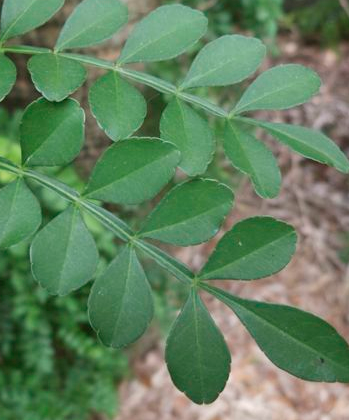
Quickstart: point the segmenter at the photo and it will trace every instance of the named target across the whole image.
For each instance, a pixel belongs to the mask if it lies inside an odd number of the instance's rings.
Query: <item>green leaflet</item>
[[[20,133],[22,153],[22,162],[29,166],[55,166],[69,164],[79,153],[84,141],[84,126],[85,116],[77,101],[69,99],[59,103],[53,103],[41,98],[28,106],[24,113],[20,129]]]
[[[53,16],[64,4],[64,0],[5,0],[3,5],[1,17],[1,22],[0,41],[3,41],[13,37],[27,32],[43,24]]]
[[[279,271],[287,265],[292,257],[295,251],[297,237],[293,227],[271,217],[262,216],[245,219],[238,223],[227,233],[223,237],[210,257],[207,263],[202,270],[199,276],[202,280],[219,279],[250,280],[257,279],[269,276]]]
[[[246,90],[234,110],[235,115],[243,112],[255,110],[270,109],[274,110],[290,108],[307,102],[310,98],[318,92],[321,85],[321,81],[319,77],[313,70],[298,64],[288,64],[276,66],[262,73]]]
[[[28,68],[31,74],[32,80],[36,88],[47,100],[59,102],[65,99],[83,84],[87,75],[85,68],[78,62],[55,54],[48,53],[34,56],[28,61]]]
[[[171,144],[155,138],[132,138],[132,139],[121,141],[107,149],[97,163],[91,177],[85,193],[88,198],[99,199],[107,202],[127,204],[137,204],[154,197],[160,190],[172,177],[180,159],[180,155],[177,149]]]
[[[207,27],[207,18],[200,12],[179,4],[159,7],[144,18],[138,23],[129,37],[118,61],[121,64],[136,62],[144,62],[166,60],[177,56],[185,51],[202,37],[206,31]]]
[[[137,130],[142,124],[146,115],[147,107],[145,100],[139,91],[123,79],[115,72],[111,71],[97,80],[92,86],[89,93],[89,101],[91,110],[99,125],[113,141],[127,138]]]
[[[20,242],[34,234],[41,224],[41,209],[37,200],[21,177],[1,189],[0,190],[0,249],[7,248]]]
[[[334,142],[321,132],[304,127],[278,123],[272,123],[257,121],[258,125],[265,129],[278,140],[289,147],[296,152],[306,157],[333,167],[344,173],[349,173],[349,162],[347,158]]]
[[[206,45],[199,53],[195,59],[184,81],[181,86],[182,89],[204,86],[224,86],[233,84],[243,80],[256,71],[260,65],[265,56],[266,48],[258,39],[239,35],[226,35],[215,40]]]
[[[128,19],[128,11],[126,6],[117,0],[83,0],[76,8],[66,22],[58,38],[55,49],[59,51],[64,49],[81,48],[97,44],[112,37],[114,33],[126,23]]]
[[[206,120],[205,120],[189,106],[175,97],[167,106],[162,116],[160,126],[161,138],[170,142],[174,143],[181,153],[181,157],[180,168],[190,176],[196,176],[204,173],[212,159],[214,152],[214,141],[212,132]]]
[[[206,241],[213,237],[218,231],[226,216],[232,207],[234,197],[232,191],[226,186],[215,181],[209,180],[198,179],[182,183],[171,190],[158,205],[149,216],[145,224],[140,233],[141,237],[156,239],[179,246],[186,246],[198,244]]]
[[[8,57],[3,54],[0,54],[0,102],[6,97],[11,90],[16,80],[17,75],[17,71],[15,66],[13,62]]]
[[[183,392],[193,401],[198,404],[207,404],[213,402],[224,388],[230,372],[230,365],[231,359],[229,350],[221,333],[218,329],[203,303],[195,290],[191,289],[190,295],[182,311],[171,329],[166,346],[166,362],[172,379],[177,388]]]
[[[349,349],[348,345],[332,326],[314,315],[289,306],[252,301],[239,298],[219,289],[204,285],[204,289],[211,293],[231,308],[240,319],[269,359],[280,368],[304,380],[328,382],[349,382]]]
[[[118,255],[101,276],[97,278],[93,285],[88,303],[90,323],[97,333],[99,338],[105,345],[117,348],[125,346],[137,340],[146,330],[153,316],[153,303],[151,290],[142,267],[137,258],[135,251],[129,247],[124,247],[120,254]]]
[[[273,198],[277,196],[280,190],[281,182],[281,174],[276,160],[272,152],[262,143],[248,133],[241,130],[230,122],[227,122],[224,134],[224,147],[225,153],[235,168],[248,175],[251,179],[257,194],[264,198]]]
[[[44,288],[51,294],[63,296],[81,287],[92,278],[95,273],[98,262],[98,252],[93,238],[87,229],[80,213],[79,209],[71,205],[70,207],[50,222],[37,234],[32,243],[30,252],[33,275],[43,288]]]

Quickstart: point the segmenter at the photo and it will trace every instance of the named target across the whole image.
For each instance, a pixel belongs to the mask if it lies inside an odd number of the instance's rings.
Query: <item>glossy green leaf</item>
[[[77,101],[69,99],[59,103],[51,103],[45,99],[41,98],[27,107],[24,113],[20,129],[20,133],[22,153],[22,162],[29,166],[56,166],[68,164],[78,155],[82,147],[84,140],[84,126],[85,116]]]
[[[2,8],[1,21],[0,41],[3,41],[13,37],[27,32],[43,24],[53,16],[64,4],[64,0],[5,0]]]
[[[174,5],[168,5],[157,8],[138,23],[129,37],[119,59],[119,63],[144,62],[166,60],[177,56],[184,52],[201,38],[206,31],[207,27],[207,19],[201,12],[179,4]]]
[[[281,174],[276,160],[272,152],[262,143],[250,134],[242,130],[227,121],[224,137],[224,147],[225,153],[235,168],[239,170],[250,177],[257,194],[264,198],[272,198],[277,196],[280,190],[281,180]]]
[[[234,113],[237,114],[248,111],[270,109],[274,110],[291,108],[306,102],[314,95],[318,92],[321,85],[321,81],[319,77],[313,70],[298,64],[287,64],[277,66],[264,72],[247,88],[242,97],[234,109]]]
[[[140,233],[140,236],[159,240],[176,245],[183,246],[195,245],[206,241],[215,235],[232,207],[234,197],[232,191],[226,186],[215,181],[209,180],[197,179],[180,184],[171,190],[162,200],[150,215]]]
[[[296,152],[306,157],[333,167],[344,173],[349,173],[349,162],[347,158],[344,154],[332,140],[319,131],[304,127],[278,123],[270,123],[258,121],[258,124],[265,129],[278,140]]]
[[[82,85],[86,79],[87,73],[84,67],[78,62],[55,54],[47,53],[33,56],[28,63],[28,68],[31,74],[32,80],[36,88],[47,100],[59,102],[65,99]]]
[[[181,86],[183,88],[190,88],[204,86],[225,86],[240,82],[256,71],[260,65],[265,56],[266,48],[258,39],[239,35],[226,35],[215,40],[206,45],[199,53],[195,59],[184,81]]]
[[[32,271],[35,278],[40,284],[44,288],[51,294],[63,296],[81,287],[92,278],[95,273],[98,262],[98,252],[93,238],[87,229],[78,209],[78,208],[71,206],[70,207],[46,225],[36,236],[32,244],[30,253],[31,257]]]
[[[180,168],[190,176],[196,176],[204,173],[213,157],[215,146],[212,132],[206,120],[205,120],[189,106],[175,97],[169,104],[162,115],[160,128],[161,132],[161,138],[170,142],[174,143],[181,153],[181,157]]]
[[[193,401],[198,404],[207,404],[213,402],[223,390],[229,376],[231,357],[223,337],[207,310],[196,291],[192,288],[189,298],[171,330],[166,344],[166,362],[172,379],[177,388],[183,392]]]
[[[41,209],[37,200],[25,183],[24,180],[19,178],[1,189],[0,190],[0,249],[7,248],[20,242],[34,234],[41,224]]]
[[[9,58],[2,54],[0,54],[0,102],[5,98],[12,89],[13,85],[15,84],[17,75],[17,71],[15,66],[13,62]]]
[[[142,267],[137,258],[135,251],[129,247],[125,247],[109,266],[105,272],[94,282],[89,299],[89,317],[91,324],[97,333],[99,338],[105,345],[117,348],[125,346],[137,340],[146,330],[153,316],[153,303],[151,290]]]
[[[123,79],[115,72],[110,72],[97,80],[92,86],[89,93],[89,101],[91,110],[99,125],[113,141],[127,138],[137,130],[142,124],[146,115],[147,107],[145,100],[139,91]]]
[[[86,196],[90,198],[99,199],[107,202],[127,204],[136,204],[154,197],[160,190],[173,176],[180,159],[180,153],[172,144],[153,138],[132,138],[132,139],[121,141],[107,149],[100,159],[97,163],[86,190]]]
[[[76,8],[66,22],[59,36],[56,46],[56,50],[60,51],[64,49],[81,48],[97,44],[112,37],[116,31],[126,23],[128,18],[128,11],[126,6],[121,2],[117,0],[83,0]]]
[[[279,271],[287,265],[291,259],[295,251],[297,238],[296,233],[293,227],[283,222],[269,217],[261,216],[245,219],[238,223],[227,233],[223,237],[210,257],[207,263],[202,270],[199,276],[203,280],[218,279],[251,280],[269,276]]]
[[[219,289],[210,287],[206,289],[231,308],[246,327],[262,350],[271,361],[280,368],[292,374],[305,380],[327,382],[349,382],[349,347],[347,343],[337,332],[334,328],[323,320],[310,313],[289,306],[252,301],[239,298]]]

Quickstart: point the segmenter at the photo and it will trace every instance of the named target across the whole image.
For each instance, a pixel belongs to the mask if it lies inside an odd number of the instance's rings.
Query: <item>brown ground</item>
[[[313,312],[329,321],[349,340],[349,310],[348,305],[349,271],[337,256],[341,245],[341,233],[349,231],[349,201],[348,178],[332,169],[307,161],[278,146],[274,146],[284,173],[282,194],[276,199],[267,201],[259,199],[253,192],[248,182],[243,183],[238,193],[236,207],[224,226],[227,230],[238,219],[259,214],[268,214],[292,223],[297,229],[300,237],[297,253],[291,264],[282,272],[269,279],[247,283],[239,282],[220,282],[222,286],[242,296],[262,300],[291,304]],[[274,367],[259,349],[230,310],[207,295],[206,302],[215,320],[224,333],[233,357],[231,374],[226,388],[216,402],[209,406],[200,407],[192,403],[172,386],[163,358],[164,342],[135,363],[135,379],[121,385],[121,412],[117,420],[325,420],[349,420],[349,386],[340,384],[320,384],[303,382]],[[306,106],[285,112],[260,115],[267,118],[311,126],[326,131],[349,153],[349,45],[343,45],[338,53],[319,50],[313,47],[301,48],[295,42],[282,40],[282,62],[295,62],[307,64],[320,73],[324,82],[320,95]],[[177,256],[195,268],[200,267],[215,244],[210,244],[177,251]]]

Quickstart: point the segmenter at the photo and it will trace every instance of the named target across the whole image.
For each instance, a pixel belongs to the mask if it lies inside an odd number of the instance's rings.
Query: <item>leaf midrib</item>
[[[19,16],[12,22],[8,28],[1,37],[0,40],[1,41],[5,39],[7,35],[12,29],[23,17],[31,8],[38,0],[33,0],[32,3],[29,4],[27,8],[25,8]]]

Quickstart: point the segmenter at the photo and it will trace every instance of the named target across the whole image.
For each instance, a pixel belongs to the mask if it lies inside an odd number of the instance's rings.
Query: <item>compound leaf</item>
[[[22,162],[29,166],[58,166],[67,164],[73,160],[79,153],[84,141],[84,125],[85,117],[84,112],[76,100],[68,99],[59,103],[52,103],[43,98],[41,98],[27,107],[24,113],[20,129],[20,133],[22,153]]]
[[[222,301],[233,310],[254,338],[261,349],[272,362],[280,368],[304,380],[327,382],[349,382],[349,346],[333,327],[321,319],[312,314],[290,306],[253,301],[239,298],[219,289],[207,285],[205,289]]]
[[[146,330],[153,316],[153,303],[151,290],[142,267],[137,258],[135,251],[129,247],[125,247],[109,266],[105,272],[94,282],[89,299],[89,317],[91,324],[97,333],[99,338],[105,345],[118,348],[125,346],[137,340]]]
[[[166,362],[172,379],[177,388],[183,392],[193,401],[198,404],[210,403],[214,401],[224,388],[230,372],[230,364],[231,360],[230,353],[222,335],[207,310],[196,291],[192,289],[189,297],[182,311],[171,329],[166,346]]]
[[[56,44],[56,50],[60,51],[64,49],[81,48],[97,44],[112,37],[114,33],[126,23],[128,19],[128,11],[126,6],[118,0],[84,0],[77,6],[63,27]]]
[[[94,170],[86,190],[86,196],[92,198],[114,203],[131,204],[137,204],[142,202],[155,196],[160,190],[172,177],[180,159],[180,153],[173,145],[155,138],[132,138],[132,139],[121,141],[108,148],[97,163]]]
[[[203,280],[218,279],[251,280],[269,276],[279,271],[287,265],[294,254],[297,240],[296,233],[293,227],[285,223],[270,217],[261,216],[245,219],[238,223],[228,232],[223,237],[210,257],[207,263],[202,270],[199,276]]]
[[[83,84],[86,78],[87,73],[84,67],[79,62],[54,54],[49,53],[33,56],[28,63],[28,68],[31,74],[32,80],[36,88],[47,100],[59,102],[65,99]]]
[[[43,24],[48,20],[63,6],[65,0],[5,0],[3,5],[1,17],[1,21],[0,42],[27,32]]]
[[[41,224],[41,209],[37,200],[25,183],[23,179],[17,179],[0,190],[0,249],[7,248],[20,242],[34,234]]]
[[[225,86],[240,82],[256,71],[260,65],[265,56],[266,48],[258,39],[239,35],[226,35],[215,40],[206,45],[199,53],[195,59],[184,81],[181,86],[183,89],[204,86]]]
[[[98,262],[98,252],[93,238],[87,229],[78,209],[73,206],[71,206],[62,213],[46,225],[36,236],[32,244],[30,253],[31,257],[32,271],[35,278],[50,294],[59,295],[65,295],[81,287],[92,278],[95,273]]]
[[[321,85],[321,81],[319,77],[313,70],[298,64],[288,64],[276,66],[262,73],[246,90],[234,110],[235,115],[246,111],[271,109],[272,110],[287,109],[305,103],[314,95],[318,92]]]
[[[277,196],[280,190],[281,182],[281,174],[276,160],[272,152],[262,143],[250,134],[241,130],[228,121],[224,134],[224,147],[225,153],[235,168],[239,170],[250,177],[257,194],[264,198],[272,198]]]
[[[89,100],[91,111],[100,126],[113,141],[127,138],[137,130],[143,123],[146,113],[147,108],[145,100],[139,91],[123,79],[115,72],[110,72],[97,80],[92,86],[89,93]]]
[[[150,215],[140,233],[141,236],[158,240],[180,246],[187,246],[201,243],[213,237],[218,231],[226,216],[232,207],[234,197],[232,191],[224,185],[212,180],[197,179],[183,183],[174,188],[167,194]]]
[[[207,19],[203,13],[179,4],[159,7],[138,23],[129,37],[119,59],[119,63],[144,62],[166,60],[177,56],[185,51],[204,35],[207,28]]]
[[[214,151],[214,139],[210,128],[206,120],[205,120],[189,106],[175,97],[167,106],[162,116],[160,126],[161,134],[161,138],[174,143],[181,153],[181,157],[180,168],[190,176],[194,176],[202,174],[206,171],[208,165],[212,159]]]
[[[258,124],[265,129],[278,140],[289,147],[296,152],[308,158],[331,166],[344,173],[349,173],[349,162],[347,158],[344,154],[332,140],[319,131],[304,127],[278,123],[271,123],[258,121]]]
[[[15,66],[13,62],[9,58],[2,54],[0,54],[0,102],[6,97],[11,90],[16,80],[17,75],[17,71]]]

